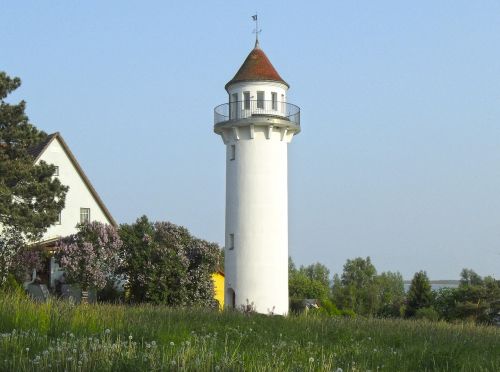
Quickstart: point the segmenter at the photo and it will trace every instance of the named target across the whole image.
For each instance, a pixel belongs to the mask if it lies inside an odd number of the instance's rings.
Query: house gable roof
[[[57,139],[74,167],[99,206],[102,210],[104,214],[113,226],[117,227],[118,225],[105,205],[78,162],[59,132],[48,135],[46,140],[29,150],[30,154],[34,157],[34,161],[35,163],[39,160],[41,156],[53,141]]]

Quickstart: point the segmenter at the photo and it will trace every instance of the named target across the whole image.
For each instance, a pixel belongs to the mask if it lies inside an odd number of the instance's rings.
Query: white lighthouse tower
[[[260,47],[257,39],[255,46],[233,78],[225,86],[230,101],[215,108],[214,132],[220,135],[226,147],[226,212],[225,235],[225,306],[236,308],[252,303],[258,313],[286,314],[288,310],[288,203],[287,176],[287,147],[294,135],[300,132],[300,108],[287,102],[287,93],[289,86],[280,76]]]

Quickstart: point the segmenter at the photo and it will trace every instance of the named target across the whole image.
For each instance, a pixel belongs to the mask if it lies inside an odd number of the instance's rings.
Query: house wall
[[[37,162],[44,161],[59,167],[59,178],[62,184],[70,187],[66,196],[65,207],[61,213],[61,223],[49,227],[42,239],[43,241],[66,236],[77,232],[76,226],[80,221],[80,208],[90,208],[90,215],[91,221],[97,221],[109,224],[111,223],[96,201],[62,146],[58,138],[55,138],[44,151]]]

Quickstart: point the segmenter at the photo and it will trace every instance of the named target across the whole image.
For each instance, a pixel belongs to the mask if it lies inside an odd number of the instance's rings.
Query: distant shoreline
[[[458,286],[460,282],[460,280],[430,280],[430,284],[433,285],[433,284],[438,285],[451,285]],[[404,284],[411,284],[411,280],[404,280]]]

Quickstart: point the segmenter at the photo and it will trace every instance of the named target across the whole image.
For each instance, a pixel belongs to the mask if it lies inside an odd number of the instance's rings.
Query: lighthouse
[[[240,309],[251,303],[257,312],[267,314],[287,314],[289,305],[288,294],[288,209],[287,148],[294,136],[300,132],[300,108],[287,102],[288,84],[281,77],[261,48],[257,39],[255,45],[235,75],[225,86],[228,96],[228,102],[214,108],[214,132],[220,135],[226,147],[225,273],[225,307]]]

